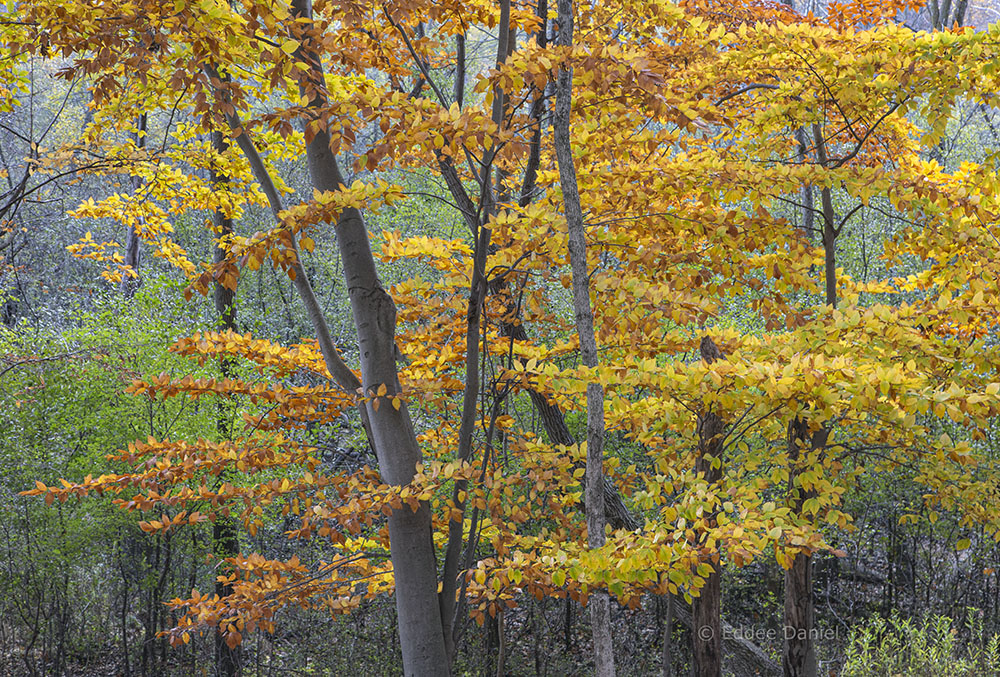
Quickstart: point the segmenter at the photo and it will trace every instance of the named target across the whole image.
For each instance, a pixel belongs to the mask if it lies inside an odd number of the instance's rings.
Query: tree
[[[559,69],[556,86],[556,98],[553,127],[554,143],[565,210],[568,244],[572,275],[573,307],[582,363],[587,369],[596,370],[599,366],[598,350],[594,330],[594,316],[591,306],[586,236],[571,139],[570,120],[572,107],[573,69],[565,65]],[[605,525],[603,457],[605,433],[604,392],[600,382],[589,382],[586,387],[587,416],[586,503],[588,546],[596,550],[605,545]],[[594,649],[595,673],[601,677],[612,677],[615,673],[609,601],[606,591],[596,591],[590,604]],[[573,0],[559,0],[559,30],[557,44],[571,51],[573,46]]]
[[[974,472],[977,428],[999,408],[991,347],[976,340],[993,319],[992,290],[967,266],[996,257],[976,222],[990,223],[996,205],[993,170],[977,165],[950,174],[919,157],[939,136],[957,96],[995,91],[990,36],[971,32],[919,35],[886,20],[898,6],[837,5],[823,24],[780,7],[672,5],[649,2],[575,7],[573,45],[534,38],[515,46],[511,34],[543,36],[548,11],[454,3],[407,7],[249,6],[243,15],[214,2],[178,9],[124,6],[111,20],[80,7],[71,32],[59,10],[41,3],[25,9],[26,37],[12,42],[12,53],[56,48],[76,56],[72,69],[90,75],[107,134],[143,108],[183,111],[194,130],[224,134],[244,157],[210,154],[231,180],[225,188],[198,184],[195,170],[210,165],[189,132],[175,129],[156,163],[140,166],[154,199],[141,205],[149,239],[200,288],[236,285],[235,271],[270,262],[293,280],[316,336],[289,348],[235,334],[205,334],[178,342],[177,350],[201,359],[236,353],[267,373],[258,383],[150,378],[132,388],[142,396],[246,393],[275,412],[252,412],[252,425],[231,443],[151,441],[121,455],[133,471],[31,492],[55,497],[142,487],[125,508],[171,510],[144,522],[152,532],[223,517],[236,506],[252,534],[266,506],[279,504],[301,520],[293,536],[328,538],[335,555],[323,563],[230,556],[226,599],[196,594],[175,604],[188,611],[172,635],[180,642],[193,627],[216,626],[235,646],[247,626],[271,628],[275,607],[289,603],[323,604],[338,612],[394,587],[407,673],[432,674],[448,664],[464,604],[478,621],[501,615],[524,594],[570,596],[601,611],[604,592],[633,607],[648,592],[717,599],[718,570],[727,563],[738,568],[769,552],[795,576],[814,553],[835,550],[835,530],[848,525],[841,498],[859,477],[908,464],[918,467],[928,506],[962,504],[993,530],[996,516],[975,494],[991,474]],[[379,235],[377,253],[385,264],[419,260],[427,268],[386,290],[379,281],[365,215],[408,198],[392,172],[402,169],[437,174],[469,238]],[[837,200],[891,211],[910,222],[886,250],[887,265],[913,255],[929,262],[911,277],[886,268],[875,281],[857,282],[836,267]],[[256,235],[226,238],[226,259],[198,271],[169,234],[167,215],[226,203],[269,206],[275,223]],[[380,473],[318,474],[310,448],[295,437],[296,426],[356,409],[377,456]],[[357,341],[340,353],[301,260],[332,223],[350,297]],[[823,249],[781,214],[803,185],[817,186],[822,204]],[[465,33],[473,23],[498,28],[495,58],[466,94]],[[304,147],[312,178],[305,199],[287,209],[274,163]],[[616,494],[643,524],[614,530],[602,545],[598,492]],[[635,463],[601,462],[598,415],[635,451]],[[586,466],[563,411],[593,416]],[[283,473],[263,483],[246,476],[212,489],[198,472],[216,476],[235,461],[237,471]],[[520,396],[542,412],[546,437],[511,417]],[[553,140],[545,133],[545,93],[554,78],[559,85]],[[945,417],[968,427],[965,440],[927,435]],[[121,199],[84,206],[79,213],[129,217]],[[708,333],[725,359],[690,360]],[[797,627],[809,627],[808,577],[791,598],[806,605]],[[434,532],[447,542],[439,597]],[[444,64],[456,72],[451,102],[439,81]],[[330,379],[336,385],[292,385],[291,376]],[[569,287],[583,322],[572,333]],[[587,492],[587,530],[577,507]],[[585,330],[589,299],[594,330]],[[144,77],[126,78],[121,63]]]

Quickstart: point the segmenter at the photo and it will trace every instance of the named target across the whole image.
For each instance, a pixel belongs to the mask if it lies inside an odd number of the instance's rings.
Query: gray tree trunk
[[[401,394],[395,359],[396,308],[392,299],[378,278],[367,230],[360,210],[349,208],[342,212],[336,226],[337,239],[357,335],[364,393],[371,395],[382,385],[388,390],[376,409],[371,400],[366,403],[371,438],[383,480],[390,485],[406,485],[413,479],[421,454],[405,401],[397,409],[390,404],[391,398]],[[449,675],[450,671],[437,595],[437,566],[429,506],[423,501],[415,511],[404,505],[389,515],[390,551],[394,571],[396,606],[405,676]],[[331,151],[329,134],[322,130],[307,144],[306,155],[313,186],[318,191],[333,191],[346,187],[336,157]],[[304,83],[311,91],[311,105],[319,108],[327,103],[320,83],[324,82],[322,68],[316,57],[306,52],[306,57],[312,66],[309,83]],[[293,0],[293,14],[298,17],[311,18],[311,0]]]
[[[294,267],[295,285],[315,330],[325,364],[335,380],[349,392],[360,386],[369,398],[383,385],[387,388],[377,408],[367,399],[361,409],[362,420],[376,454],[383,481],[393,485],[406,485],[413,479],[421,453],[405,402],[396,410],[390,400],[401,393],[395,361],[395,304],[378,279],[366,227],[359,209],[344,209],[335,228],[357,334],[362,374],[361,383],[341,360],[332,341],[325,318],[300,261]],[[390,554],[394,570],[397,617],[405,676],[450,675],[437,594],[437,569],[430,508],[422,501],[414,511],[405,505],[389,514]],[[330,136],[323,130],[307,144],[306,153],[313,187],[321,192],[338,190],[345,186],[336,158],[330,149]],[[276,216],[281,210],[280,198],[254,145],[234,113],[225,114],[232,128],[241,132],[234,138],[247,158]],[[305,47],[296,55],[312,67],[302,85],[313,108],[325,107],[324,76],[318,57]],[[293,14],[300,19],[312,19],[310,0],[293,0]],[[218,73],[210,64],[204,69],[215,86],[224,104],[229,101]],[[291,237],[292,249],[298,254],[295,238]]]
[[[572,273],[573,305],[582,361],[585,366],[595,369],[598,365],[598,355],[593,324],[594,318],[590,302],[589,281],[584,224],[570,137],[570,121],[572,90],[572,67],[560,67],[557,78],[554,122],[554,141],[568,231],[568,242]],[[603,390],[599,382],[590,382],[586,390],[587,411],[586,508],[589,548],[599,548],[605,544],[603,449],[605,428]],[[595,674],[599,677],[613,677],[615,671],[610,616],[610,599],[607,591],[595,590],[589,602],[594,646]],[[558,0],[558,44],[570,48],[573,43],[573,13],[572,0]]]

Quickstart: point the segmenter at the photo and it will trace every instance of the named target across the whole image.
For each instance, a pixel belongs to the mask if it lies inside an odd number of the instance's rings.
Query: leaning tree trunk
[[[332,341],[324,315],[300,260],[293,265],[293,282],[313,326],[325,364],[332,378],[351,394],[361,389],[367,398],[360,407],[365,430],[376,453],[381,476],[387,484],[401,486],[412,482],[421,453],[405,401],[396,409],[390,401],[401,394],[395,359],[395,304],[378,279],[366,228],[360,210],[352,208],[343,210],[335,228],[356,330],[363,378],[360,382],[340,357]],[[437,569],[430,509],[426,502],[420,502],[414,510],[405,505],[389,514],[390,554],[394,572],[397,619],[405,676],[450,675],[437,594]],[[223,106],[231,107],[225,114],[237,142],[280,223],[281,199],[260,155],[235,112],[222,79],[212,64],[203,67]],[[292,7],[297,21],[295,35],[303,39],[296,56],[311,67],[301,86],[317,116],[326,105],[323,70],[317,56],[308,49],[311,14],[310,0],[294,0]],[[306,152],[313,188],[321,192],[341,190],[345,185],[327,133],[321,129],[307,145]],[[299,256],[295,235],[289,232],[290,250]],[[386,386],[377,406],[372,405],[380,386]]]
[[[712,564],[713,570],[692,602],[694,676],[699,677],[720,677],[722,666],[721,581],[721,557]],[[697,473],[703,477],[710,489],[721,481],[725,424],[721,417],[709,407],[698,416],[698,454],[695,468]],[[704,336],[700,345],[700,357],[709,365],[725,357],[709,336]],[[715,525],[715,516],[709,516],[706,527],[711,530]]]
[[[584,224],[570,137],[570,123],[572,88],[572,67],[564,63],[557,74],[555,113],[553,123],[555,149],[564,203],[572,277],[573,304],[582,362],[588,368],[595,369],[598,365],[598,355],[594,329],[594,317],[590,301],[589,272]],[[587,438],[585,507],[588,532],[588,546],[595,549],[603,546],[605,542],[603,451],[605,427],[603,389],[595,373],[586,389],[587,413]],[[594,590],[589,603],[593,636],[595,673],[599,677],[612,677],[615,672],[610,616],[610,599],[606,590]],[[571,49],[573,44],[573,0],[558,0],[558,44]]]

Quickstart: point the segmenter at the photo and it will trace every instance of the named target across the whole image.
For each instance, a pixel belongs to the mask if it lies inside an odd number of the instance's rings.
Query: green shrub
[[[970,610],[969,617],[961,634],[951,618],[940,616],[929,617],[919,622],[893,615],[890,619],[875,618],[852,630],[846,653],[845,665],[841,673],[842,677],[978,677],[982,675],[1000,674],[1000,635],[986,636],[974,610]]]

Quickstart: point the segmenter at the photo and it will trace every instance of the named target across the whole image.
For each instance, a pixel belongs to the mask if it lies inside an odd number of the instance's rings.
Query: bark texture
[[[761,648],[739,635],[734,628],[723,621],[722,626],[723,648],[728,672],[738,677],[779,677],[782,673],[782,667],[770,658]],[[672,609],[674,619],[689,629],[694,630],[694,624],[691,609],[680,599],[672,597]]]
[[[555,148],[568,232],[568,242],[572,273],[573,304],[582,362],[586,367],[595,368],[599,365],[589,287],[589,272],[584,224],[570,137],[570,121],[572,90],[572,68],[564,65],[557,75],[555,112],[553,124]],[[605,427],[603,389],[599,382],[590,382],[586,390],[587,411],[586,508],[589,548],[600,548],[605,542],[603,451]],[[607,591],[597,590],[591,596],[589,604],[593,637],[595,673],[598,677],[612,677],[615,672],[610,616],[610,600]],[[573,0],[558,0],[558,44],[565,47],[573,46]]]
[[[666,610],[662,637],[661,652],[661,677],[674,677],[673,668],[673,645],[672,640],[674,617],[673,608],[674,610],[673,594],[668,592],[661,598],[665,600]]]
[[[783,672],[786,677],[815,677],[817,670],[815,644],[813,639],[815,614],[812,596],[812,556],[808,552],[795,555],[790,567],[785,571]],[[802,470],[801,450],[808,448],[821,453],[826,446],[830,433],[829,427],[823,426],[810,434],[808,421],[798,416],[789,421],[787,439],[789,470],[789,504],[794,512],[800,512],[804,503],[813,495],[798,486],[796,478]],[[844,224],[837,225],[830,186],[820,189],[822,222],[821,231],[824,259],[825,303],[835,310],[837,303],[836,262],[836,241]],[[817,123],[812,128],[818,164],[825,167],[829,164],[823,132]]]
[[[711,564],[713,571],[708,577],[698,596],[692,601],[694,676],[699,677],[721,677],[722,663],[721,579],[719,554],[714,552]],[[709,408],[702,412],[698,420],[698,453],[695,468],[710,486],[718,484],[722,477],[723,447],[726,424],[720,416]],[[700,350],[701,358],[709,365],[725,357],[710,337],[706,336],[701,339]],[[715,526],[715,518],[713,514],[707,520],[709,529]]]
[[[783,672],[786,677],[815,677],[817,673],[817,662],[815,646],[812,636],[814,629],[814,605],[812,597],[812,555],[805,553],[796,555],[790,568],[785,571]],[[830,430],[824,426],[810,434],[808,422],[797,416],[789,423],[787,437],[789,463],[791,468],[789,480],[790,506],[793,512],[800,512],[805,501],[814,496],[814,492],[798,487],[796,479],[802,468],[801,463],[804,449],[820,452],[826,447]]]
[[[421,455],[405,400],[397,410],[390,403],[392,397],[401,394],[395,359],[396,308],[392,299],[378,278],[367,231],[360,210],[352,208],[343,210],[336,225],[337,239],[357,335],[364,393],[372,394],[383,384],[388,390],[377,410],[369,400],[366,405],[372,441],[382,477],[387,484],[402,485],[411,482]],[[421,503],[415,511],[406,506],[393,511],[388,518],[391,558],[394,568],[396,605],[405,676],[446,675],[450,673],[437,593],[437,563],[432,538],[431,513],[427,503]],[[344,188],[345,184],[327,132],[321,131],[307,144],[306,155],[313,187],[322,192]],[[316,58],[307,51],[304,56],[312,65],[311,81],[306,87],[312,93],[311,102],[315,108],[325,105],[322,69]],[[311,18],[310,0],[293,0],[293,10],[296,17]]]

